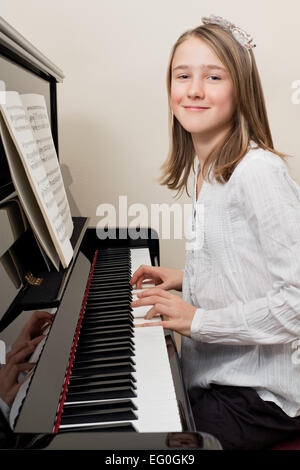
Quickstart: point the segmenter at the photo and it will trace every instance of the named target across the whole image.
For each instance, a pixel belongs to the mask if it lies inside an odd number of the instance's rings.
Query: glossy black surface
[[[34,448],[41,448],[47,450],[71,450],[75,449],[80,450],[144,450],[152,449],[159,450],[191,449],[208,450],[221,450],[220,443],[212,436],[208,434],[195,432],[169,433],[132,433],[124,428],[124,432],[119,431],[107,433],[94,432],[61,434],[57,436],[44,436],[34,444]]]

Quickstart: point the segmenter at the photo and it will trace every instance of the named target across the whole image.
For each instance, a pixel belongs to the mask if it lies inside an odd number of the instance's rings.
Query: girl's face
[[[219,59],[209,46],[202,40],[195,37],[191,37],[178,46],[175,52],[172,63],[171,100],[171,104],[173,112],[177,119],[184,128],[194,136],[206,139],[214,138],[228,128],[235,109],[233,95],[233,87],[228,73]]]

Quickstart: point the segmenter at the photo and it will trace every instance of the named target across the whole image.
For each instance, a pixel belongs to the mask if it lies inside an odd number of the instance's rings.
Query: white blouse
[[[194,200],[196,216],[195,227],[198,244],[188,244],[183,282],[183,299],[197,307],[191,328],[191,338],[183,337],[181,355],[184,377],[189,391],[195,386],[207,388],[212,384],[253,387],[263,400],[273,401],[291,417],[300,416],[300,188],[290,176],[286,165],[279,156],[258,148],[251,141],[251,148],[235,169],[229,181],[223,185],[214,179],[212,183],[204,181],[197,201],[195,201],[196,187],[196,176],[194,186]]]

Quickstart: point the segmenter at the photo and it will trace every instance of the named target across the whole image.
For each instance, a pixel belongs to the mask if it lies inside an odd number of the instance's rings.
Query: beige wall
[[[167,98],[165,83],[166,68],[171,47],[181,33],[201,23],[201,17],[212,13],[223,16],[252,34],[257,44],[255,55],[261,75],[275,145],[277,149],[297,156],[290,162],[291,174],[300,185],[300,105],[292,104],[292,82],[300,79],[300,31],[299,27],[300,9],[299,0],[287,0],[283,3],[273,0],[229,1],[169,0],[50,0],[1,0],[0,15],[63,70],[66,76],[64,83],[58,85],[59,138],[61,162],[69,176],[66,181],[71,193],[70,201],[75,213],[92,216],[91,225],[97,224],[96,208],[101,203],[110,203],[118,207],[118,195],[127,195],[129,205],[137,202],[146,204],[150,211],[150,203],[174,203],[171,192],[156,183],[160,167],[166,156],[168,147]],[[161,264],[175,268],[184,266],[184,240],[161,240]],[[185,195],[179,203],[190,202]]]

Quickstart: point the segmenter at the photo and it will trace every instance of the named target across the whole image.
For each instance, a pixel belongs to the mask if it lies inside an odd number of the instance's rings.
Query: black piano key
[[[101,327],[100,325],[96,327],[92,328],[87,327],[82,329],[81,333],[84,338],[88,337],[94,333],[98,335],[98,331],[100,335],[102,330],[108,333],[112,332],[113,333],[117,331],[126,331],[129,333],[134,331],[134,327],[131,320],[129,318],[129,322],[125,321],[124,324],[118,324],[118,322],[115,324],[110,325]]]
[[[80,338],[76,349],[87,350],[91,349],[92,348],[97,348],[115,347],[126,346],[130,347],[135,350],[135,346],[134,343],[132,339],[117,340],[111,339],[102,338],[98,341],[97,339],[85,341],[81,338]]]
[[[120,260],[114,259],[108,260],[110,259],[105,259],[107,260],[103,260],[95,266],[94,271],[100,271],[111,268],[126,268],[130,267],[129,260],[127,259]]]
[[[104,383],[105,384],[120,384],[128,382],[135,383],[136,381],[135,377],[130,373],[120,374],[114,375],[110,377],[104,374],[95,374],[83,377],[77,376],[76,377],[71,375],[68,386],[68,388],[79,387],[84,386],[88,387],[91,386]]]
[[[113,330],[106,330],[105,333],[95,333],[91,332],[86,334],[85,333],[81,333],[82,337],[82,340],[85,341],[89,339],[99,339],[97,340],[112,338],[116,339],[127,338],[132,338],[133,336],[133,329],[126,328],[122,329],[117,328]]]
[[[110,259],[115,259],[119,261],[123,259],[127,259],[130,258],[130,253],[129,251],[125,252],[118,252],[114,249],[112,250],[107,250],[100,252],[99,253],[97,258],[96,265],[101,264],[101,262],[107,258]]]
[[[105,274],[97,276],[93,276],[93,285],[97,284],[98,285],[102,285],[114,283],[129,283],[131,277],[129,273],[125,275],[109,275]]]
[[[121,282],[123,283],[118,285],[117,282],[113,281],[111,282],[114,283],[114,289],[115,291],[120,290],[132,289],[131,284],[125,280]],[[98,283],[95,277],[95,281],[92,277],[90,286],[93,286]],[[104,291],[105,287],[105,285],[103,288]]]
[[[132,312],[128,310],[126,312],[126,310],[121,312],[115,312],[111,314],[109,313],[111,312],[102,312],[98,314],[94,313],[88,314],[82,323],[84,326],[84,328],[88,328],[91,325],[98,322],[103,321],[108,321],[112,320],[117,322],[122,320],[123,319],[126,323],[127,320],[134,321],[134,317]]]
[[[134,378],[131,373],[127,375],[119,378],[112,378],[110,379],[104,378],[98,375],[93,375],[88,377],[82,378],[75,378],[70,380],[68,386],[68,391],[81,390],[88,390],[93,387],[117,386],[121,386],[128,385],[135,389],[136,387]]]
[[[75,360],[84,360],[82,359],[88,360],[94,358],[101,357],[116,357],[122,355],[130,357],[135,357],[135,349],[129,346],[123,346],[125,347],[113,348],[103,348],[99,347],[81,348],[76,349],[76,353]]]
[[[102,412],[104,413],[109,412],[113,409],[120,409],[127,408],[135,410],[137,409],[136,405],[130,400],[109,400],[104,403],[98,402],[100,403],[71,404],[64,406],[63,413],[66,416],[72,416],[76,413],[78,415],[82,413],[87,415],[96,411],[100,413]]]
[[[67,398],[65,403],[77,402],[81,402],[93,400],[119,399],[124,398],[134,398],[137,396],[134,390],[131,386],[121,386],[117,387],[108,387],[98,388],[96,387],[88,390],[82,391],[76,390],[78,391],[68,391]]]
[[[120,355],[121,354],[127,357],[134,356],[134,351],[132,348],[124,347],[120,347],[118,348],[94,348],[87,351],[82,350],[78,349],[76,351],[75,361],[81,360],[85,358],[87,359],[97,357],[115,357]]]
[[[111,322],[112,325],[122,324],[120,323],[128,324],[132,326],[134,322],[134,317],[132,311],[126,308],[122,313],[117,313],[110,315],[110,312],[99,312],[99,315],[95,312],[88,312],[84,318],[82,322],[82,328],[88,328],[107,325]]]
[[[130,290],[129,283],[126,281],[121,281],[120,283],[116,282],[110,282],[112,281],[106,282],[105,281],[99,282],[95,281],[95,282],[92,281],[90,285],[90,289],[98,288],[96,289],[104,288],[108,290],[112,290],[118,287],[122,287],[120,286],[127,287],[128,289],[129,292]]]
[[[110,321],[106,321],[102,323],[98,323],[93,325],[87,325],[89,326],[84,325],[84,334],[86,335],[90,333],[95,333],[99,332],[99,333],[119,328],[127,328],[132,329],[133,325],[133,324],[132,320],[128,319],[129,320],[123,320],[115,322]]]
[[[101,287],[101,289],[100,290],[96,283],[95,284],[95,285],[91,283],[90,286],[89,291],[89,295],[93,295],[95,293],[101,292],[112,293],[117,292],[122,289],[122,292],[128,292],[128,294],[133,290],[128,282],[123,282],[122,286],[117,285],[119,284],[114,283],[114,285],[105,285]]]
[[[123,270],[122,272],[118,272],[104,271],[96,273],[95,272],[92,279],[93,283],[96,279],[96,281],[100,280],[104,278],[107,279],[111,279],[112,281],[117,280],[127,281],[129,277],[130,280],[131,272],[130,270],[126,271]]]
[[[133,355],[131,352],[119,351],[118,354],[110,353],[105,354],[101,353],[91,355],[81,354],[76,354],[73,364],[74,371],[78,367],[82,367],[86,364],[87,367],[94,364],[99,364],[104,363],[108,364],[110,360],[114,362],[119,361],[130,360]]]
[[[87,370],[90,368],[98,367],[102,368],[103,367],[108,367],[111,365],[116,366],[119,364],[131,363],[130,364],[134,365],[135,363],[131,356],[129,355],[125,358],[121,355],[117,356],[103,357],[90,358],[87,360],[81,359],[75,359],[72,368],[72,372],[78,369],[84,368]]]
[[[107,331],[112,331],[115,329],[127,328],[129,330],[133,331],[133,324],[132,320],[129,319],[124,321],[111,322],[107,321],[102,324],[98,323],[99,324],[90,326],[89,325],[84,327],[84,335],[88,335],[90,333],[99,333]]]
[[[127,333],[129,334],[133,333],[134,329],[129,323],[129,325],[125,323],[124,325],[113,325],[101,328],[102,327],[88,328],[83,328],[81,334],[84,339],[88,338],[101,335],[101,331],[103,331],[103,334],[117,333],[119,332],[123,334],[123,333]]]
[[[116,310],[112,310],[112,315],[110,310],[105,311],[87,310],[86,314],[83,320],[82,324],[84,323],[85,327],[88,327],[90,324],[98,322],[100,327],[101,324],[111,320],[115,324],[123,319],[126,323],[128,319],[131,323],[134,318],[131,307],[120,311],[116,312]]]
[[[131,269],[130,265],[126,262],[120,264],[116,263],[109,263],[109,262],[105,265],[103,265],[99,267],[100,268],[95,267],[93,272],[93,276],[112,275],[116,275],[118,271],[120,275],[126,274],[124,275],[128,275],[131,273]]]
[[[134,371],[129,372],[127,371],[116,371],[94,372],[85,374],[80,374],[74,371],[71,376],[70,381],[78,383],[79,380],[86,381],[87,379],[91,380],[91,377],[96,377],[96,375],[98,379],[102,378],[104,380],[110,380],[122,378],[127,377]],[[134,378],[132,380],[136,381]]]
[[[92,325],[92,324],[108,320],[109,321],[118,321],[123,319],[125,320],[129,319],[134,320],[134,317],[131,311],[130,313],[125,313],[117,315],[112,316],[108,314],[101,314],[101,316],[97,317],[97,315],[91,316],[93,317],[88,316],[88,315],[83,318],[83,322],[81,323],[85,325],[85,326]]]
[[[87,315],[84,319],[82,323],[82,327],[85,328],[89,328],[90,325],[96,325],[99,321],[99,326],[101,325],[100,321],[104,322],[109,321],[115,322],[113,323],[116,324],[120,321],[124,320],[126,324],[127,320],[131,321],[129,322],[134,322],[134,317],[132,312],[128,310],[127,310],[119,312],[113,311],[113,313],[109,312],[89,313]]]
[[[84,318],[82,324],[84,324],[84,328],[94,324],[96,325],[99,322],[101,325],[101,322],[109,321],[116,322],[124,320],[125,321],[129,320],[133,322],[134,322],[134,316],[132,312],[127,311],[127,312],[121,314],[117,314],[113,315],[102,313],[98,317],[97,315],[87,316]]]
[[[84,394],[82,393],[96,392],[103,392],[109,390],[120,389],[120,390],[128,388],[136,389],[136,387],[132,381],[130,380],[109,381],[105,380],[102,381],[98,380],[94,382],[88,382],[88,376],[87,379],[83,384],[69,385],[67,393],[67,398],[72,395],[76,395],[78,393]],[[86,384],[89,383],[89,385]]]
[[[130,256],[130,253],[128,247],[124,247],[123,249],[119,248],[115,248],[111,249],[108,248],[101,251],[99,251],[97,261],[97,263],[101,262],[106,256],[109,256],[110,259],[116,257],[114,258],[121,259]]]
[[[89,298],[87,302],[86,307],[90,305],[92,306],[95,305],[103,303],[110,303],[116,301],[122,302],[126,303],[126,302],[130,305],[133,299],[133,297],[128,295],[124,296],[107,296],[99,297]]]
[[[61,422],[61,425],[104,422],[136,420],[138,416],[133,412],[136,408],[130,400],[125,400],[120,402],[116,401],[110,402],[112,403],[106,402],[104,404],[98,403],[71,404],[64,406]]]
[[[93,280],[98,279],[104,279],[102,278],[109,279],[120,279],[124,280],[129,278],[130,280],[130,270],[122,270],[118,269],[118,271],[116,270],[115,272],[107,271],[100,271],[97,273],[94,272],[93,276]]]
[[[116,321],[123,319],[127,320],[134,321],[134,317],[132,311],[130,310],[120,310],[122,311],[117,310],[119,311],[104,312],[94,313],[96,312],[91,313],[89,312],[86,317],[82,323],[82,325],[84,324],[83,328],[88,328],[92,323],[103,320],[104,321],[112,319],[112,320],[116,319]],[[119,316],[122,315],[122,317]]]
[[[126,269],[126,271],[113,272],[104,270],[99,271],[95,273],[94,271],[92,280],[93,282],[96,280],[104,278],[115,280],[119,279],[125,281],[129,279],[131,274],[130,272],[131,271]]]
[[[109,313],[111,315],[115,315],[124,314],[128,312],[129,313],[133,311],[132,307],[125,309],[116,309],[108,311],[100,312],[88,309],[85,311],[85,315],[87,315],[87,318],[97,318],[97,316],[106,315]]]
[[[107,311],[108,313],[110,310],[121,309],[131,310],[130,303],[130,301],[113,301],[111,302],[103,303],[99,302],[95,303],[89,303],[88,301],[86,308],[86,313],[99,312]]]
[[[112,257],[114,256],[119,258],[130,255],[129,247],[119,247],[117,248],[106,248],[100,251],[99,252],[97,261],[99,262],[102,259],[106,256]]]
[[[113,293],[110,294],[112,295],[106,295],[101,297],[95,296],[89,296],[87,300],[88,303],[95,303],[100,302],[98,303],[103,303],[108,302],[106,303],[117,302],[127,302],[131,300],[132,296],[131,296],[127,293],[126,293],[122,295],[117,295]]]
[[[120,345],[129,344],[134,348],[135,346],[133,341],[132,338],[107,338],[105,337],[97,339],[98,338],[91,338],[85,339],[82,337],[80,337],[77,347],[77,349],[86,349],[84,350],[90,349],[97,346],[97,347],[112,346],[116,345],[116,346]]]
[[[111,301],[115,299],[117,299],[120,301],[127,301],[131,299],[132,299],[132,295],[127,293],[123,294],[123,293],[116,294],[114,293],[109,295],[105,294],[102,294],[102,296],[99,292],[98,295],[89,295],[88,298],[88,302],[99,302],[103,301],[104,302]]]
[[[109,265],[106,267],[101,267],[101,269],[95,269],[93,273],[93,279],[95,278],[99,278],[103,277],[110,276],[114,278],[119,276],[121,279],[122,277],[126,278],[131,275],[131,270],[130,265],[129,267],[127,263],[123,265],[114,265],[116,266]]]
[[[101,266],[106,263],[109,262],[114,262],[120,264],[123,262],[131,263],[130,254],[127,254],[123,256],[112,255],[108,256],[103,255],[105,256],[102,257],[97,259],[98,262],[96,264],[97,267]]]
[[[134,356],[135,354],[135,348],[129,344],[126,344],[122,346],[117,346],[114,344],[110,344],[106,347],[102,347],[102,345],[96,344],[98,345],[93,345],[85,347],[78,347],[76,350],[76,356],[80,354],[80,357],[89,357],[90,355],[99,354],[109,354],[113,355],[114,354],[118,354],[118,351],[122,352],[123,350],[126,351],[130,355]]]
[[[126,263],[124,265],[120,264],[120,260],[115,267],[112,263],[113,262],[110,263],[109,259],[106,260],[99,264],[96,264],[94,268],[94,271],[111,270],[117,269],[118,267],[121,269],[127,269],[129,268],[131,263],[128,258],[126,259],[124,259],[121,261]],[[106,262],[107,266],[105,267],[104,265]],[[117,260],[113,260],[111,261],[115,261]]]
[[[112,272],[114,272],[118,270],[121,271],[129,271],[130,268],[131,270],[131,265],[128,259],[125,259],[121,261],[113,260],[109,261],[108,259],[97,265],[95,265],[93,273]]]
[[[125,422],[121,423],[113,423],[98,425],[93,425],[79,426],[59,429],[59,434],[63,433],[86,432],[106,432],[104,433],[111,432],[137,432],[131,423]]]
[[[118,327],[129,326],[133,327],[134,325],[133,319],[129,318],[115,318],[117,319],[111,318],[113,319],[105,319],[101,321],[101,320],[96,321],[96,320],[82,324],[82,329],[83,327],[85,331],[90,331],[88,330],[92,329],[107,327],[113,327],[117,326]]]
[[[120,270],[127,271],[130,269],[130,263],[128,263],[128,259],[126,260],[122,260],[126,262],[125,263],[120,265],[121,264],[114,265],[107,260],[107,266],[102,265],[98,265],[96,264],[94,268],[94,272],[100,272],[100,273],[104,271],[106,272],[110,271],[112,272]]]
[[[99,304],[100,305],[108,305],[116,303],[117,304],[126,304],[130,303],[130,299],[131,300],[129,295],[123,296],[121,298],[115,295],[111,295],[113,296],[107,296],[105,300],[105,298],[100,298],[94,297],[96,298],[90,298],[88,297],[87,301],[87,305],[91,305],[91,306]]]
[[[97,291],[94,293],[89,292],[88,298],[93,300],[100,299],[98,300],[105,299],[111,299],[115,297],[122,299],[125,298],[125,299],[132,298],[132,293],[128,291],[128,289],[124,290],[107,291],[105,290]]]
[[[101,267],[101,269],[94,269],[93,276],[100,277],[109,275],[114,277],[117,276],[126,276],[130,275],[130,268],[127,263],[123,265],[109,266],[105,268]]]
[[[125,361],[118,361],[114,363],[110,363],[106,364],[96,363],[94,364],[90,363],[89,365],[81,367],[72,368],[72,373],[75,376],[79,375],[84,376],[97,373],[98,374],[104,373],[112,375],[112,374],[122,372],[128,373],[131,372],[135,372],[135,368],[133,367],[133,363],[129,359]]]

